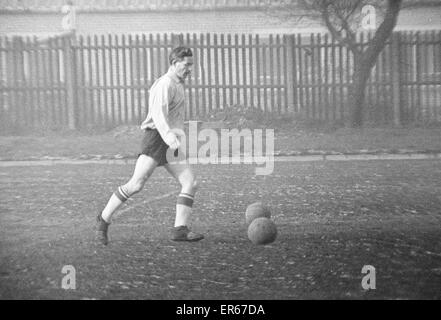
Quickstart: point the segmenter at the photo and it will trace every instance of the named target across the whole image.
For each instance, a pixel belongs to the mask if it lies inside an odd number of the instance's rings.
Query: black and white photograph
[[[151,300],[174,303],[163,310],[176,319],[189,318],[233,319],[239,317],[278,319],[270,302],[316,300],[441,300],[441,0],[0,0],[0,300]]]

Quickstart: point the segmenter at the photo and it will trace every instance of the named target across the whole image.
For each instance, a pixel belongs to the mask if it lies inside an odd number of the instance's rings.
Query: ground
[[[441,285],[441,162],[431,160],[385,161],[362,161],[276,162],[274,174],[267,176],[254,176],[254,165],[197,165],[196,170],[202,186],[197,196],[192,227],[206,235],[206,239],[197,243],[176,243],[170,240],[178,185],[161,169],[155,172],[144,191],[129,201],[116,216],[110,231],[111,243],[106,247],[96,245],[93,240],[94,219],[116,187],[124,182],[133,170],[133,165],[68,165],[13,167],[0,167],[0,245],[0,299],[314,299],[441,299]],[[245,223],[245,206],[256,201],[263,201],[269,206],[278,229],[276,242],[266,246],[255,246],[247,239]],[[62,290],[61,285],[64,265],[72,265],[76,268],[77,290]],[[364,290],[361,285],[364,265],[373,265],[376,271],[376,290]]]
[[[326,153],[379,153],[398,152],[403,153],[410,152],[441,153],[441,125],[425,126],[409,126],[400,128],[380,127],[365,127],[361,129],[346,128],[336,125],[330,125],[319,123],[305,123],[288,118],[272,119],[255,112],[250,113],[243,112],[224,115],[220,113],[198,124],[198,129],[209,128],[251,128],[273,129],[275,133],[274,149],[275,155],[288,155]],[[95,130],[92,135],[90,132],[74,131],[55,132],[40,130],[20,136],[0,136],[0,160],[23,160],[60,158],[79,159],[106,159],[135,158],[139,151],[139,147],[143,134],[138,125],[118,127],[104,131]]]

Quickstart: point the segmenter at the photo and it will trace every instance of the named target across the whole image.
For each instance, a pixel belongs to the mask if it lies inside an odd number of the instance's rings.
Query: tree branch
[[[397,22],[399,12],[401,6],[402,0],[388,0],[388,4],[386,13],[385,17],[383,21],[377,30],[374,36],[364,54],[364,58],[368,61],[373,60],[375,63],[375,59],[379,52],[381,52],[383,49],[387,40],[391,34]]]
[[[346,24],[346,29],[342,23],[342,29],[338,30],[333,24],[330,17],[329,12],[329,7],[331,3],[329,2],[323,2],[320,9],[321,13],[321,17],[330,33],[335,38],[341,43],[349,47],[352,52],[358,52],[358,50],[355,39],[355,36],[350,29],[348,24]],[[342,30],[346,31],[347,36],[342,36]]]

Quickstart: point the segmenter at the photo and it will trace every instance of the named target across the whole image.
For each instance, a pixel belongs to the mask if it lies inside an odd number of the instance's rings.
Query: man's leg
[[[176,214],[173,240],[180,241],[197,241],[203,239],[203,236],[189,231],[188,225],[189,226],[195,194],[197,190],[197,184],[194,173],[188,164],[169,164],[169,163],[164,166],[170,174],[181,184],[181,191],[178,197],[176,208]]]
[[[152,158],[145,155],[140,155],[136,163],[133,175],[129,181],[125,185],[118,187],[114,194],[113,193],[104,209],[98,217],[97,237],[103,244],[107,244],[108,240],[107,233],[108,226],[110,225],[112,216],[120,206],[132,196],[142,190],[147,180],[151,175],[157,166],[157,162]]]

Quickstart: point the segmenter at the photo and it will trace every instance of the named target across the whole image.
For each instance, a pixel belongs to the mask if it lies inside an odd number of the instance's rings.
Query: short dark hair
[[[193,55],[192,51],[190,48],[182,46],[172,49],[174,50],[169,54],[169,62],[171,66],[175,61],[182,61],[184,57],[192,57]]]

